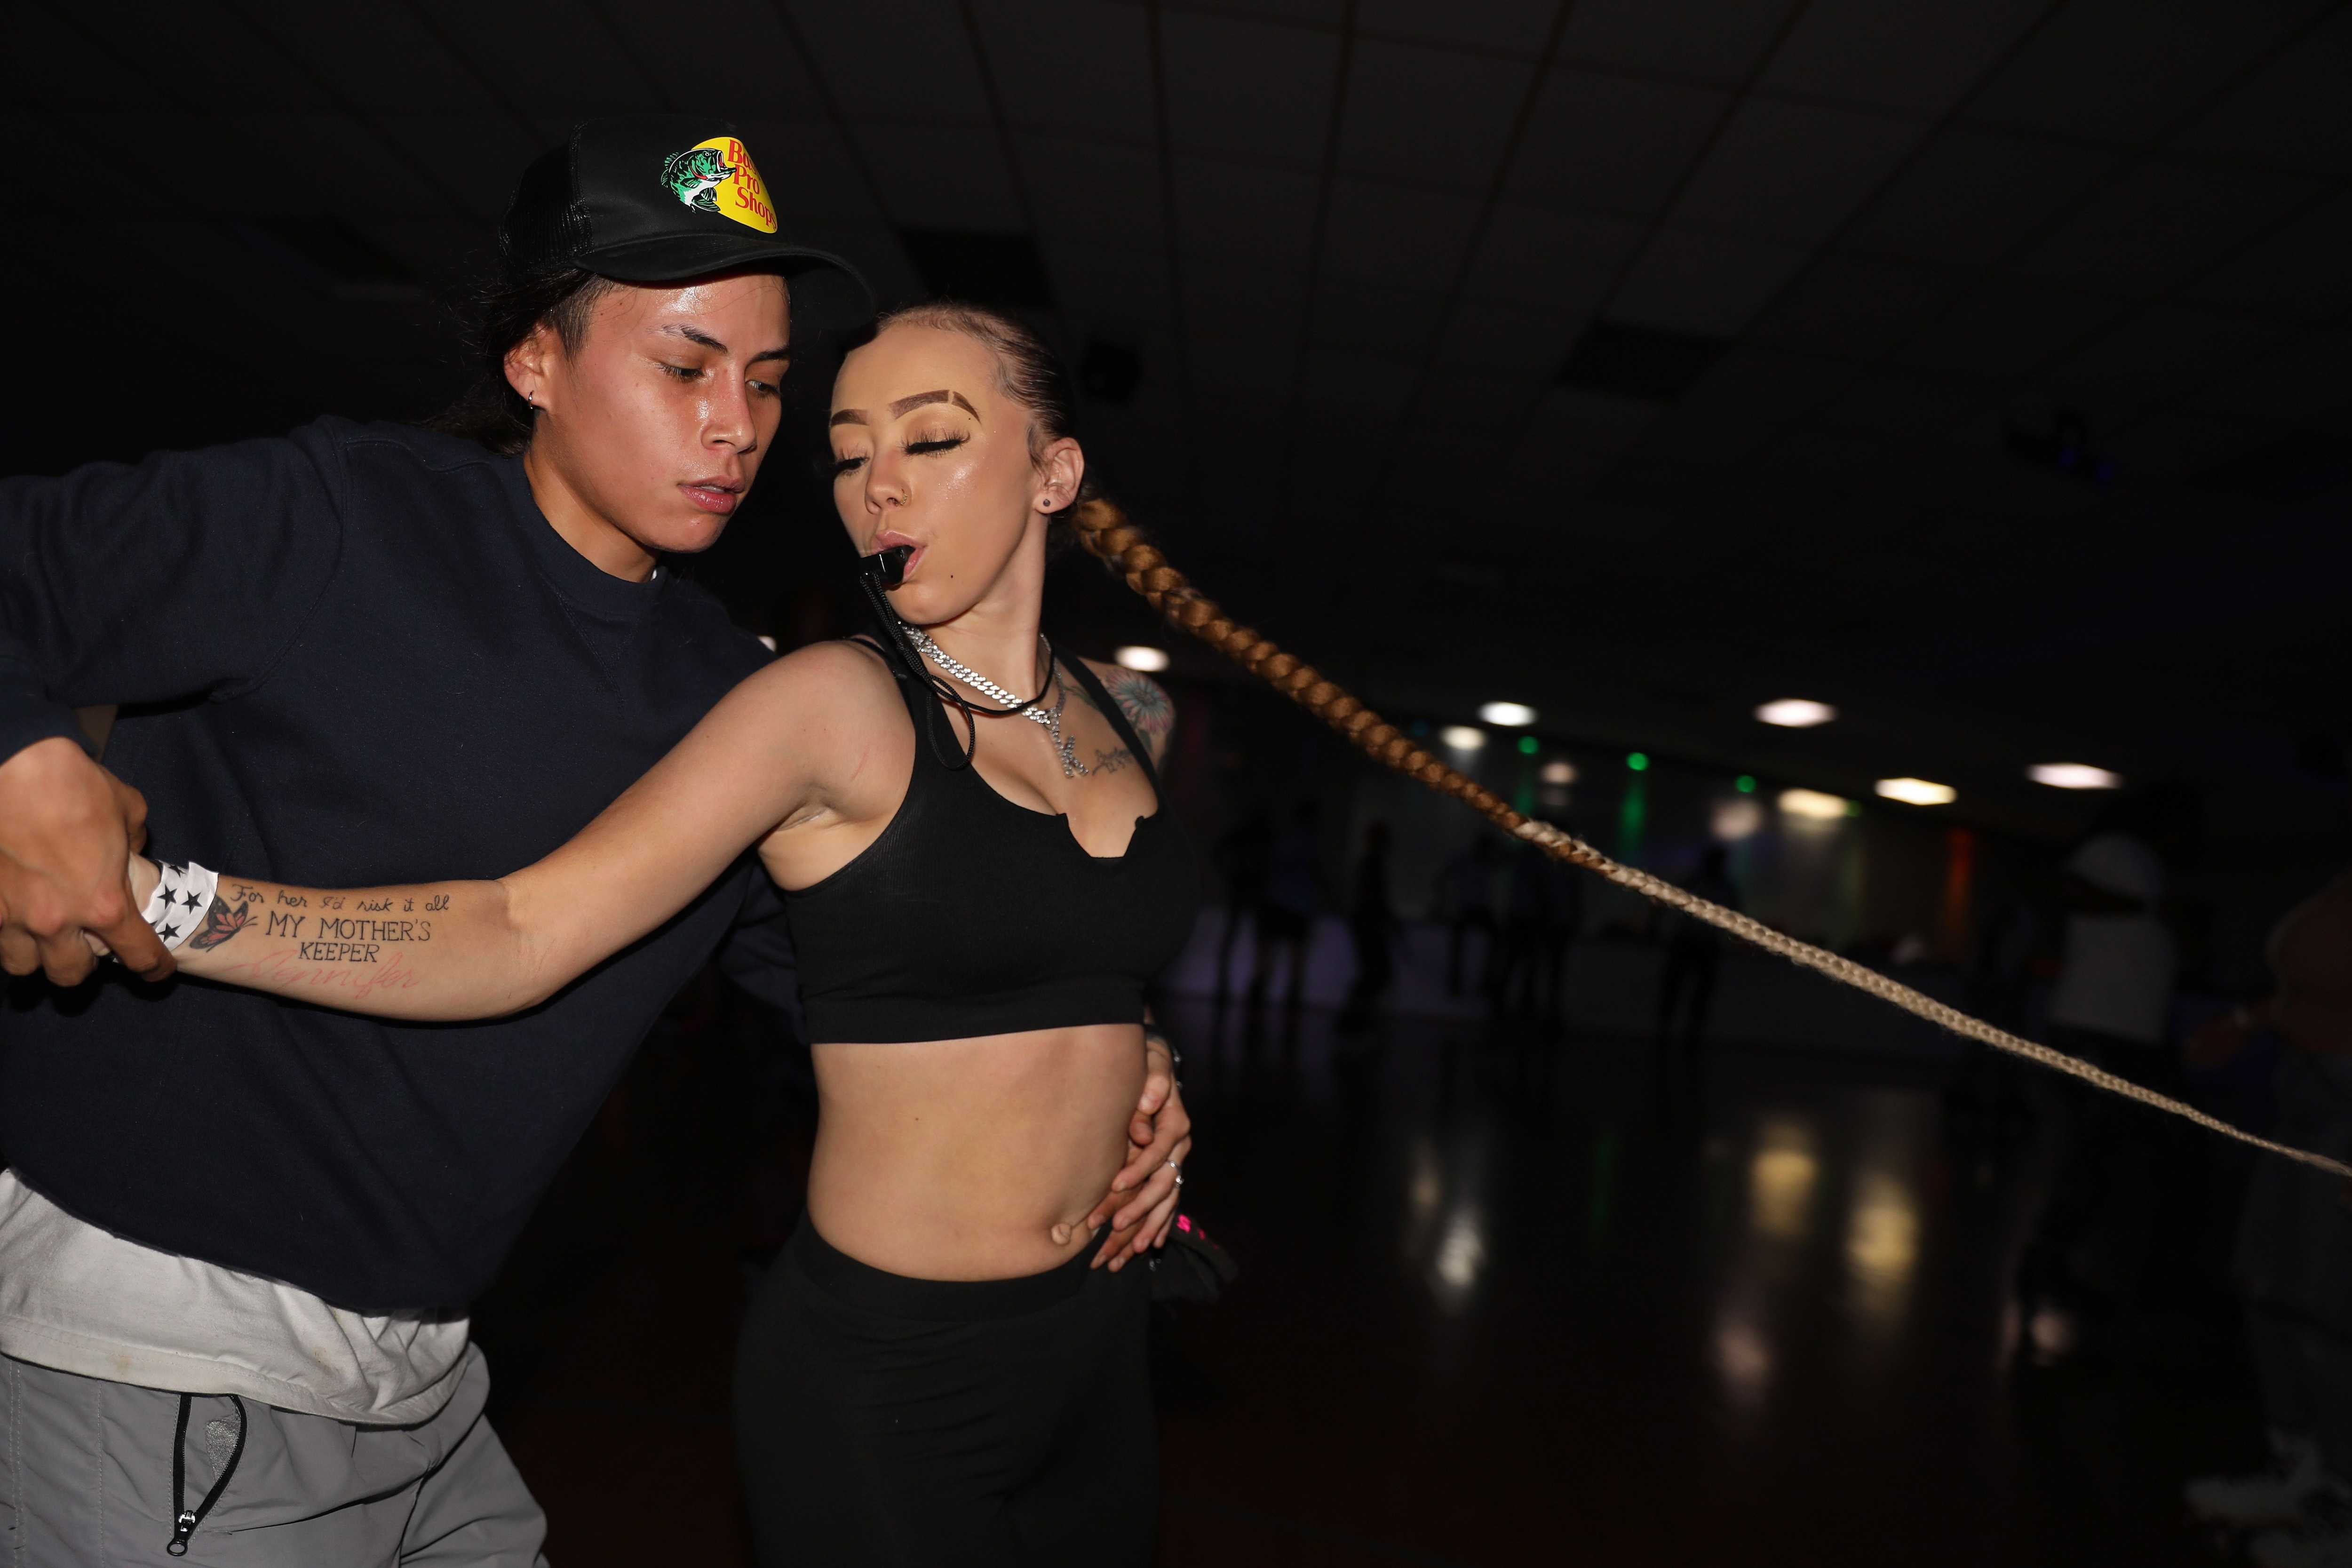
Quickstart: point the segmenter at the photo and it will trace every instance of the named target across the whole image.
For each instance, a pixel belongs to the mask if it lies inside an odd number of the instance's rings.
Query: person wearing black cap
[[[163,843],[200,844],[257,872],[331,886],[409,872],[496,877],[562,844],[767,656],[661,558],[713,542],[767,456],[793,332],[863,321],[868,293],[848,263],[786,238],[744,143],[713,121],[678,117],[590,122],[528,170],[501,233],[505,275],[485,301],[480,381],[434,430],[323,419],[285,437],[0,484],[0,959],[12,975],[45,971],[58,994],[15,995],[0,1045],[0,1531],[13,1568],[180,1557],[234,1564],[527,1564],[539,1559],[544,1520],[481,1415],[488,1384],[464,1316],[667,997],[772,894],[743,861],[645,941],[527,1014],[465,1026],[418,1026],[168,979],[172,963],[132,904],[120,868],[152,805]],[[72,708],[122,703],[103,771],[81,750]],[[91,984],[84,931],[100,935],[144,984]],[[1170,1148],[1188,1127],[1158,1063],[1144,1099]],[[387,912],[271,910],[278,921]]]

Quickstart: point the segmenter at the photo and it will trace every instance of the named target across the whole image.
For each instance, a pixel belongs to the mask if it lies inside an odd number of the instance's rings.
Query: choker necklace
[[[995,700],[1008,705],[1004,712],[1016,712],[1045,728],[1051,736],[1066,778],[1089,775],[1092,770],[1077,759],[1075,744],[1063,731],[1062,720],[1066,702],[1066,689],[1063,685],[1049,640],[1041,634],[1039,639],[1050,667],[1047,686],[1056,696],[1050,710],[1037,707],[1045,693],[1026,701],[953,658],[921,628],[907,626],[909,637],[929,660],[955,679]]]

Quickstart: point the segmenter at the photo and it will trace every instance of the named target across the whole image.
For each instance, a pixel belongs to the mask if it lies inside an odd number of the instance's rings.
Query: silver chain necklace
[[[1039,637],[1049,660],[1050,683],[1056,696],[1053,707],[1045,710],[1027,701],[956,660],[919,627],[908,626],[909,636],[927,658],[952,677],[1047,730],[1056,749],[1065,778],[1090,775],[1092,769],[1078,760],[1074,742],[1063,732],[1062,719],[1067,694],[1053,658],[1050,643]]]

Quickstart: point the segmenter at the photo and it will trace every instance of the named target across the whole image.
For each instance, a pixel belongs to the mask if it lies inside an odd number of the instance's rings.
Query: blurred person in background
[[[1483,938],[1480,990],[1487,990],[1496,971],[1499,928],[1495,910],[1495,875],[1500,854],[1495,841],[1483,832],[1440,868],[1433,898],[1433,915],[1448,925],[1447,994],[1455,998],[1463,994],[1465,945],[1474,931]]]
[[[2048,1044],[2136,1082],[2176,1097],[2182,1091],[2180,1067],[2170,1043],[2170,1016],[2179,964],[2176,939],[2164,915],[2169,868],[2189,858],[2197,837],[2197,805],[2184,791],[2160,786],[2116,800],[2062,867],[2062,901],[2065,913],[2059,969],[2048,1005]],[[2070,1315],[2077,1331],[2110,1319],[2137,1294],[2150,1257],[2158,1216],[2158,1184],[2166,1174],[2172,1129],[2144,1108],[2070,1078],[2053,1083],[2052,1172],[2047,1197],[2020,1265],[2019,1297],[2029,1312],[2055,1306]]]
[[[1288,972],[1282,999],[1286,1010],[1296,1010],[1301,1004],[1315,917],[1321,907],[1324,880],[1318,828],[1320,809],[1311,797],[1296,803],[1290,822],[1273,840],[1268,850],[1265,879],[1254,919],[1256,931],[1254,973],[1248,994],[1253,1006],[1266,998],[1276,965],[1286,960]]]
[[[1564,975],[1571,946],[1582,928],[1583,873],[1529,844],[1512,858],[1495,998],[1496,1006],[1557,1022],[1560,1018]]]
[[[1682,1038],[1685,1054],[1695,1054],[1703,1044],[1710,1017],[1721,954],[1721,935],[1712,925],[1685,915],[1668,915],[1665,951],[1659,981],[1657,1037],[1662,1045],[1673,1040],[1678,1012],[1685,1016]],[[1720,844],[1710,846],[1702,856],[1696,874],[1687,885],[1689,892],[1735,911],[1742,908],[1739,890],[1728,873],[1728,850]]]
[[[1246,919],[1255,920],[1264,902],[1275,835],[1272,816],[1262,803],[1252,807],[1238,824],[1218,839],[1212,857],[1224,886],[1226,913],[1218,952],[1216,994],[1221,999],[1230,994],[1231,959]]]
[[[1393,981],[1396,966],[1394,948],[1402,928],[1392,904],[1388,862],[1391,830],[1384,820],[1368,824],[1355,872],[1348,922],[1357,970],[1338,1024],[1344,1032],[1359,1032],[1368,1027],[1377,1005]]]
[[[2249,1555],[2264,1568],[2352,1568],[2352,1199],[2340,1178],[2282,1159],[2265,1156],[2256,1163],[2247,1190],[2232,1272],[2242,1300],[2273,1463],[2251,1475],[2202,1478],[2185,1489],[2191,1510],[2207,1521],[2260,1531],[2248,1543]],[[2190,1038],[2187,1053],[2192,1067],[2213,1068],[2248,1052],[2266,1035],[2282,1047],[2275,1079],[2274,1139],[2340,1160],[2352,1160],[2352,870],[2347,870],[2284,917],[2271,933],[2266,952],[2273,984],[2272,994],[2210,1022]]]

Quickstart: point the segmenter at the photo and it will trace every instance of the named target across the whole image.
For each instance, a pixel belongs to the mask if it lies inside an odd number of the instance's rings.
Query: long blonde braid
[[[1189,631],[1317,716],[1370,756],[1476,810],[1495,825],[1550,854],[1800,965],[1808,967],[1955,1033],[2194,1122],[2210,1131],[2350,1179],[2352,1165],[2255,1135],[2067,1054],[1995,1027],[1840,955],[1795,939],[1611,858],[1555,826],[1523,816],[1495,794],[1445,763],[1321,673],[1250,627],[1236,623],[1191,584],[1117,508],[1106,500],[1085,499],[1066,515],[1086,548],[1121,573],[1127,583],[1171,625]]]

